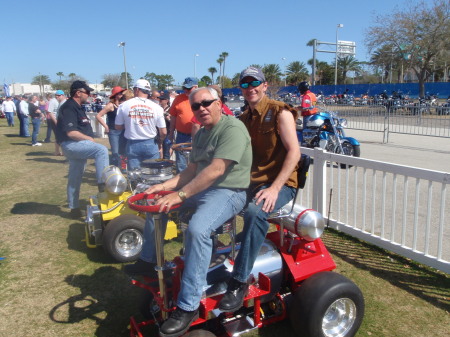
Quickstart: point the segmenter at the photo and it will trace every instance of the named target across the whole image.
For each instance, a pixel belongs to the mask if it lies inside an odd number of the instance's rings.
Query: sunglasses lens
[[[240,87],[245,89],[249,87],[249,83],[242,83],[241,82]]]
[[[205,100],[199,103],[194,103],[191,105],[191,109],[194,111],[198,110],[201,107],[199,106],[205,107],[205,108],[210,106],[216,99],[212,100]]]
[[[191,109],[194,111],[198,110],[200,108],[201,104],[199,103],[195,103],[191,105]]]
[[[256,87],[257,87],[263,82],[259,81],[252,81],[251,84],[251,86]]]

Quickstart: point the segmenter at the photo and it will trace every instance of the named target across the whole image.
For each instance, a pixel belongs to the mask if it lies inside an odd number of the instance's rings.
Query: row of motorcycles
[[[347,120],[339,117],[337,112],[331,111],[321,111],[316,114],[311,116],[304,126],[301,118],[297,119],[297,135],[299,143],[304,147],[311,148],[319,147],[329,152],[346,155],[349,156],[360,157],[360,144],[355,138],[346,136],[344,129],[347,127]],[[341,164],[342,169],[346,167],[346,164]]]

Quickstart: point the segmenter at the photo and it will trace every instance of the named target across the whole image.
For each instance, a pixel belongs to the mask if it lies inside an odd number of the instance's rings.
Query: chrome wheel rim
[[[347,298],[342,298],[333,302],[327,309],[324,315],[322,322],[322,330],[324,335],[328,337],[342,337],[346,335],[352,327],[356,319],[356,305],[351,299]]]
[[[128,257],[136,255],[141,251],[143,243],[143,238],[141,232],[135,229],[128,229],[121,232],[117,237],[115,241],[115,246],[117,251],[121,256]]]

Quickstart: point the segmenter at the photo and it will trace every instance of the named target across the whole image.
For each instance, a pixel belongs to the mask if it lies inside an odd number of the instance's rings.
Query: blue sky
[[[372,24],[375,14],[389,14],[395,7],[407,6],[405,0],[327,0],[307,1],[299,0],[275,1],[271,0],[243,1],[207,1],[203,0],[181,1],[154,1],[80,0],[76,1],[57,0],[17,0],[4,3],[2,16],[3,38],[1,57],[0,79],[9,83],[28,82],[39,73],[47,75],[53,80],[57,79],[56,73],[60,71],[66,75],[73,72],[85,78],[91,83],[100,83],[104,74],[122,72],[124,68],[122,49],[116,46],[122,41],[126,42],[127,71],[136,79],[148,72],[159,74],[171,74],[179,84],[185,77],[194,75],[194,64],[197,77],[208,75],[207,69],[213,66],[219,69],[217,60],[221,52],[225,51],[229,53],[226,63],[225,74],[230,77],[251,64],[261,64],[278,63],[282,68],[292,61],[306,61],[312,57],[312,47],[307,47],[305,43],[314,38],[328,42],[335,42],[337,24],[341,23],[345,26],[339,29],[339,40],[355,41],[357,45],[356,59],[363,61],[369,58],[364,44],[365,30]],[[333,54],[318,53],[317,59],[328,62],[335,58]]]

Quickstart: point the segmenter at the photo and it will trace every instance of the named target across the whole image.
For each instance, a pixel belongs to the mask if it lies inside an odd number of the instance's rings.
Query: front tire
[[[364,314],[364,299],[360,290],[352,281],[341,275],[333,272],[322,272],[314,275],[304,281],[300,287],[296,291],[294,295],[290,317],[291,323],[298,336],[307,337],[350,337],[355,335],[361,325]]]
[[[349,141],[345,141],[341,144],[342,146],[343,152],[342,154],[349,156],[360,157],[360,145],[352,145]],[[340,166],[343,169],[347,168],[347,165],[350,169],[351,165],[349,165],[341,163]],[[340,148],[338,146],[337,149],[336,153],[341,154]]]
[[[137,260],[140,255],[142,249],[145,220],[137,215],[128,214],[122,215],[110,221],[105,227],[103,234],[103,245],[106,252],[119,262],[131,262]]]

